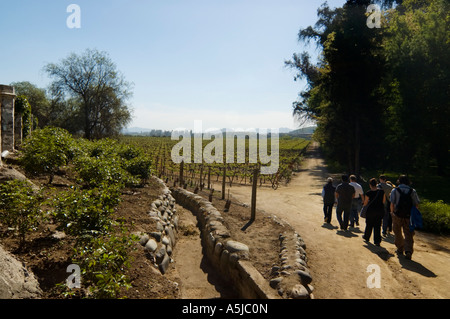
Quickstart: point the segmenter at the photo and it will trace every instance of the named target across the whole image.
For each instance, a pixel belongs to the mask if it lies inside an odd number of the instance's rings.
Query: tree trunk
[[[355,121],[355,136],[354,155],[354,169],[353,171],[355,175],[359,178],[360,174],[360,153],[361,143],[360,122],[358,116]]]

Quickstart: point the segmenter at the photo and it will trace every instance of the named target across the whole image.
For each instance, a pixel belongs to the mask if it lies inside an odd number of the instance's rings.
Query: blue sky
[[[0,85],[18,81],[29,81],[44,89],[51,82],[42,69],[46,64],[60,61],[72,52],[81,53],[88,48],[106,51],[128,81],[134,83],[133,98],[129,101],[134,110],[131,126],[169,130],[182,127],[192,128],[195,120],[203,120],[203,128],[266,128],[283,127],[296,128],[297,124],[292,117],[292,102],[296,100],[298,92],[304,87],[304,83],[293,81],[293,71],[284,67],[284,61],[291,58],[293,53],[308,49],[296,41],[299,29],[315,24],[317,18],[316,13],[323,0],[182,0],[147,1],[141,0],[15,0],[0,3],[0,25],[2,37],[2,47],[0,51]],[[71,3],[81,6],[81,29],[69,29],[65,23],[69,15],[66,10]],[[342,6],[345,0],[327,0],[330,7]],[[317,55],[312,46],[311,55]]]

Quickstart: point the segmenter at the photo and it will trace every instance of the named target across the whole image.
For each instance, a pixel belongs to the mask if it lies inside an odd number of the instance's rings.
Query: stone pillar
[[[10,151],[14,151],[14,115],[15,91],[13,87],[5,85],[0,85],[0,96],[1,118],[1,150],[2,152],[6,150]]]

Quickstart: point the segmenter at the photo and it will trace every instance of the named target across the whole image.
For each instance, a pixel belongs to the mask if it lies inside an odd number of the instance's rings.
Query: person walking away
[[[393,230],[395,239],[394,243],[397,248],[397,253],[400,257],[405,251],[405,258],[409,260],[412,258],[414,241],[414,231],[409,230],[410,215],[412,206],[415,205],[418,209],[420,201],[415,189],[411,188],[409,178],[405,175],[400,175],[398,182],[398,186],[391,191],[390,198],[391,205],[390,208],[393,224]]]
[[[375,245],[380,246],[381,240],[381,229],[382,221],[384,214],[384,204],[386,200],[385,194],[383,190],[377,188],[377,180],[373,177],[369,182],[370,190],[366,192],[364,206],[368,206],[366,214],[366,224],[365,231],[363,237],[364,240],[369,241],[373,230],[374,242]]]
[[[392,232],[392,217],[390,213],[390,194],[393,188],[393,186],[387,183],[387,179],[385,175],[380,175],[379,178],[379,183],[376,187],[384,191],[386,200],[384,205],[385,211],[382,222],[382,234],[383,236],[387,236],[388,232]]]
[[[339,222],[341,230],[347,230],[352,203],[352,200],[355,196],[355,188],[349,184],[349,179],[348,175],[342,175],[341,180],[343,181],[336,188],[335,194],[337,202],[336,213],[338,222]],[[342,212],[344,216],[342,217]]]
[[[350,178],[350,182],[349,184],[354,187],[355,191],[355,195],[353,199],[352,200],[352,204],[350,216],[350,227],[354,227],[355,223],[358,227],[359,225],[359,213],[361,209],[362,205],[364,201],[364,192],[362,187],[358,182],[357,184],[357,179],[355,175],[351,175]]]
[[[333,206],[335,202],[335,192],[336,188],[333,184],[333,180],[330,176],[327,180],[327,182],[324,186],[322,190],[323,205],[324,219],[324,223],[331,223],[332,213]]]

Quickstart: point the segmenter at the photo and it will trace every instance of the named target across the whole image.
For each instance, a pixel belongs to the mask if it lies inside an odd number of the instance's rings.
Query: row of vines
[[[181,186],[204,187],[210,189],[212,184],[216,182],[222,182],[225,174],[226,183],[231,187],[234,184],[247,185],[251,184],[254,170],[261,167],[260,160],[256,163],[250,163],[249,158],[249,151],[248,140],[246,140],[245,155],[245,163],[238,163],[237,159],[236,144],[234,155],[235,158],[234,163],[225,163],[226,153],[222,154],[224,158],[223,163],[194,163],[195,151],[193,147],[191,153],[192,159],[191,163],[176,164],[172,160],[171,153],[172,149],[178,141],[173,140],[169,137],[150,137],[124,136],[120,140],[126,144],[136,145],[145,150],[152,160],[152,168],[153,174],[164,180],[168,183],[175,185],[183,183]],[[268,186],[276,189],[278,185],[283,183],[287,184],[290,180],[292,173],[299,170],[302,158],[310,141],[302,138],[296,138],[288,136],[284,136],[279,139],[279,165],[276,174],[258,174],[258,182],[260,186]],[[202,153],[209,142],[203,140]],[[269,151],[271,142],[269,137],[267,140]],[[226,149],[224,140],[224,150]],[[183,168],[179,167],[183,164]]]

